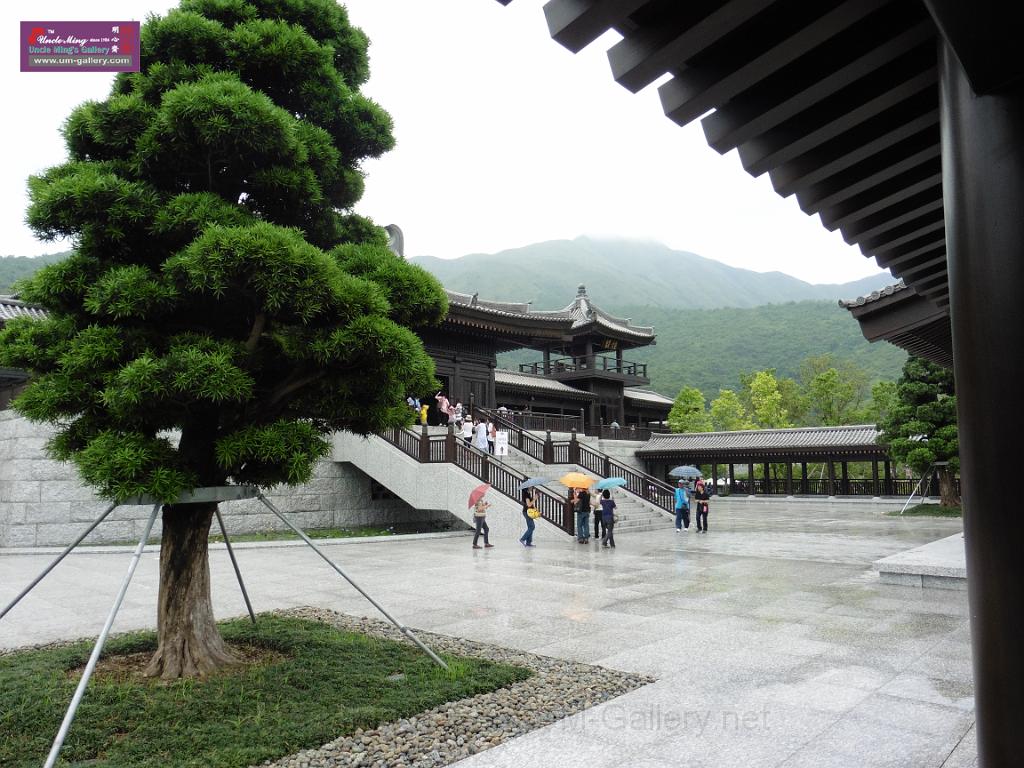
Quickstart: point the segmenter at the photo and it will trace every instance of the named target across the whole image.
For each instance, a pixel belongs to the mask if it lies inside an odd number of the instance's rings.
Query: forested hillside
[[[66,257],[68,253],[60,253],[35,257],[13,256],[0,256],[0,294],[10,294],[13,282],[29,276],[42,267],[60,260]]]

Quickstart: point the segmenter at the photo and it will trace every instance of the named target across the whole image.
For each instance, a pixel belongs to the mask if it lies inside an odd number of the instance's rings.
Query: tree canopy
[[[59,427],[49,449],[57,458],[74,461],[87,483],[112,500],[143,492],[171,501],[182,489],[231,481],[267,485],[304,482],[327,449],[326,434],[340,428],[365,433],[407,421],[404,394],[433,387],[433,365],[411,328],[440,322],[446,311],[445,294],[435,279],[387,251],[384,231],[350,211],[364,190],[360,162],[393,146],[390,116],[358,91],[368,76],[367,39],[333,0],[184,0],[178,9],[151,19],[141,29],[142,71],[118,75],[107,100],[79,105],[63,125],[69,161],[30,179],[29,223],[40,238],[70,237],[76,246],[70,258],[47,267],[19,287],[23,298],[49,310],[46,321],[11,321],[0,335],[0,364],[30,369],[35,378],[14,406],[32,420],[53,422]]]
[[[708,432],[712,430],[712,421],[711,416],[706,409],[703,394],[696,387],[684,387],[678,394],[668,415],[669,428],[674,432]]]
[[[897,383],[895,399],[887,415],[879,423],[881,434],[879,439],[888,444],[890,453],[894,460],[908,465],[920,473],[925,473],[937,462],[944,462],[938,471],[943,504],[948,506],[957,503],[951,479],[959,470],[957,413],[953,371],[921,358],[910,357],[904,367],[902,376]]]

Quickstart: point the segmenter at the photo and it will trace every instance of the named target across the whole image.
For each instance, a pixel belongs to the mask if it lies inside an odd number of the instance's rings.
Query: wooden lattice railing
[[[510,444],[540,462],[546,464],[567,464],[579,466],[601,477],[621,477],[627,480],[623,490],[651,503],[669,514],[674,513],[674,489],[664,481],[635,469],[599,451],[594,450],[576,440],[574,432],[568,441],[553,441],[549,432],[544,439],[527,431],[496,410],[475,409],[480,416],[491,418],[499,428],[510,432]]]
[[[397,428],[378,433],[384,440],[421,463],[452,463],[483,482],[489,483],[493,489],[519,503],[523,501],[518,487],[526,480],[526,476],[487,453],[472,446],[457,437],[451,429],[444,435],[430,435],[424,426],[419,434],[409,428]],[[569,534],[575,531],[575,523],[567,502],[546,489],[538,487],[534,489],[537,506],[542,518]]]

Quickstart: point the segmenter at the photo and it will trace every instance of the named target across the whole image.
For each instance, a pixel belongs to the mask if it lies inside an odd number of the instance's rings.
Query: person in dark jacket
[[[702,532],[706,533],[708,529],[708,508],[710,496],[704,483],[703,479],[698,479],[694,491],[694,497],[696,504],[696,523],[698,533]]]
[[[602,538],[602,547],[608,547],[615,548],[614,533],[614,511],[616,507],[616,502],[610,498],[610,491],[606,489],[603,491],[600,503],[601,512],[603,520],[604,534]]]
[[[577,529],[578,543],[588,543],[590,536],[589,524],[590,506],[590,495],[586,489],[581,488],[576,490],[574,501],[574,510],[576,515]]]
[[[532,541],[535,528],[535,520],[529,516],[528,510],[536,507],[536,499],[533,488],[528,488],[523,493],[522,498],[523,504],[522,513],[527,526],[526,530],[519,540],[525,547],[534,547]]]

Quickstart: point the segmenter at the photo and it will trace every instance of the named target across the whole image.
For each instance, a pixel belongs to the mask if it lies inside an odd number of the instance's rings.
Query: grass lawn
[[[469,658],[444,657],[452,669],[446,673],[414,646],[341,631],[316,621],[261,615],[255,628],[248,619],[221,623],[222,633],[233,649],[253,662],[202,681],[192,680],[167,683],[141,678],[138,673],[155,647],[154,633],[135,633],[110,639],[62,750],[63,764],[98,766],[190,766],[206,768],[252,765],[322,744],[361,728],[366,729],[452,701],[499,688],[531,676],[530,670]],[[0,655],[0,766],[35,767],[42,765],[93,645],[85,642],[70,646]]]
[[[907,508],[903,513],[903,516],[920,516],[937,517],[958,518],[962,517],[962,511],[960,506],[952,507],[942,507],[937,504],[919,504]],[[900,516],[899,510],[886,513],[893,516]]]

